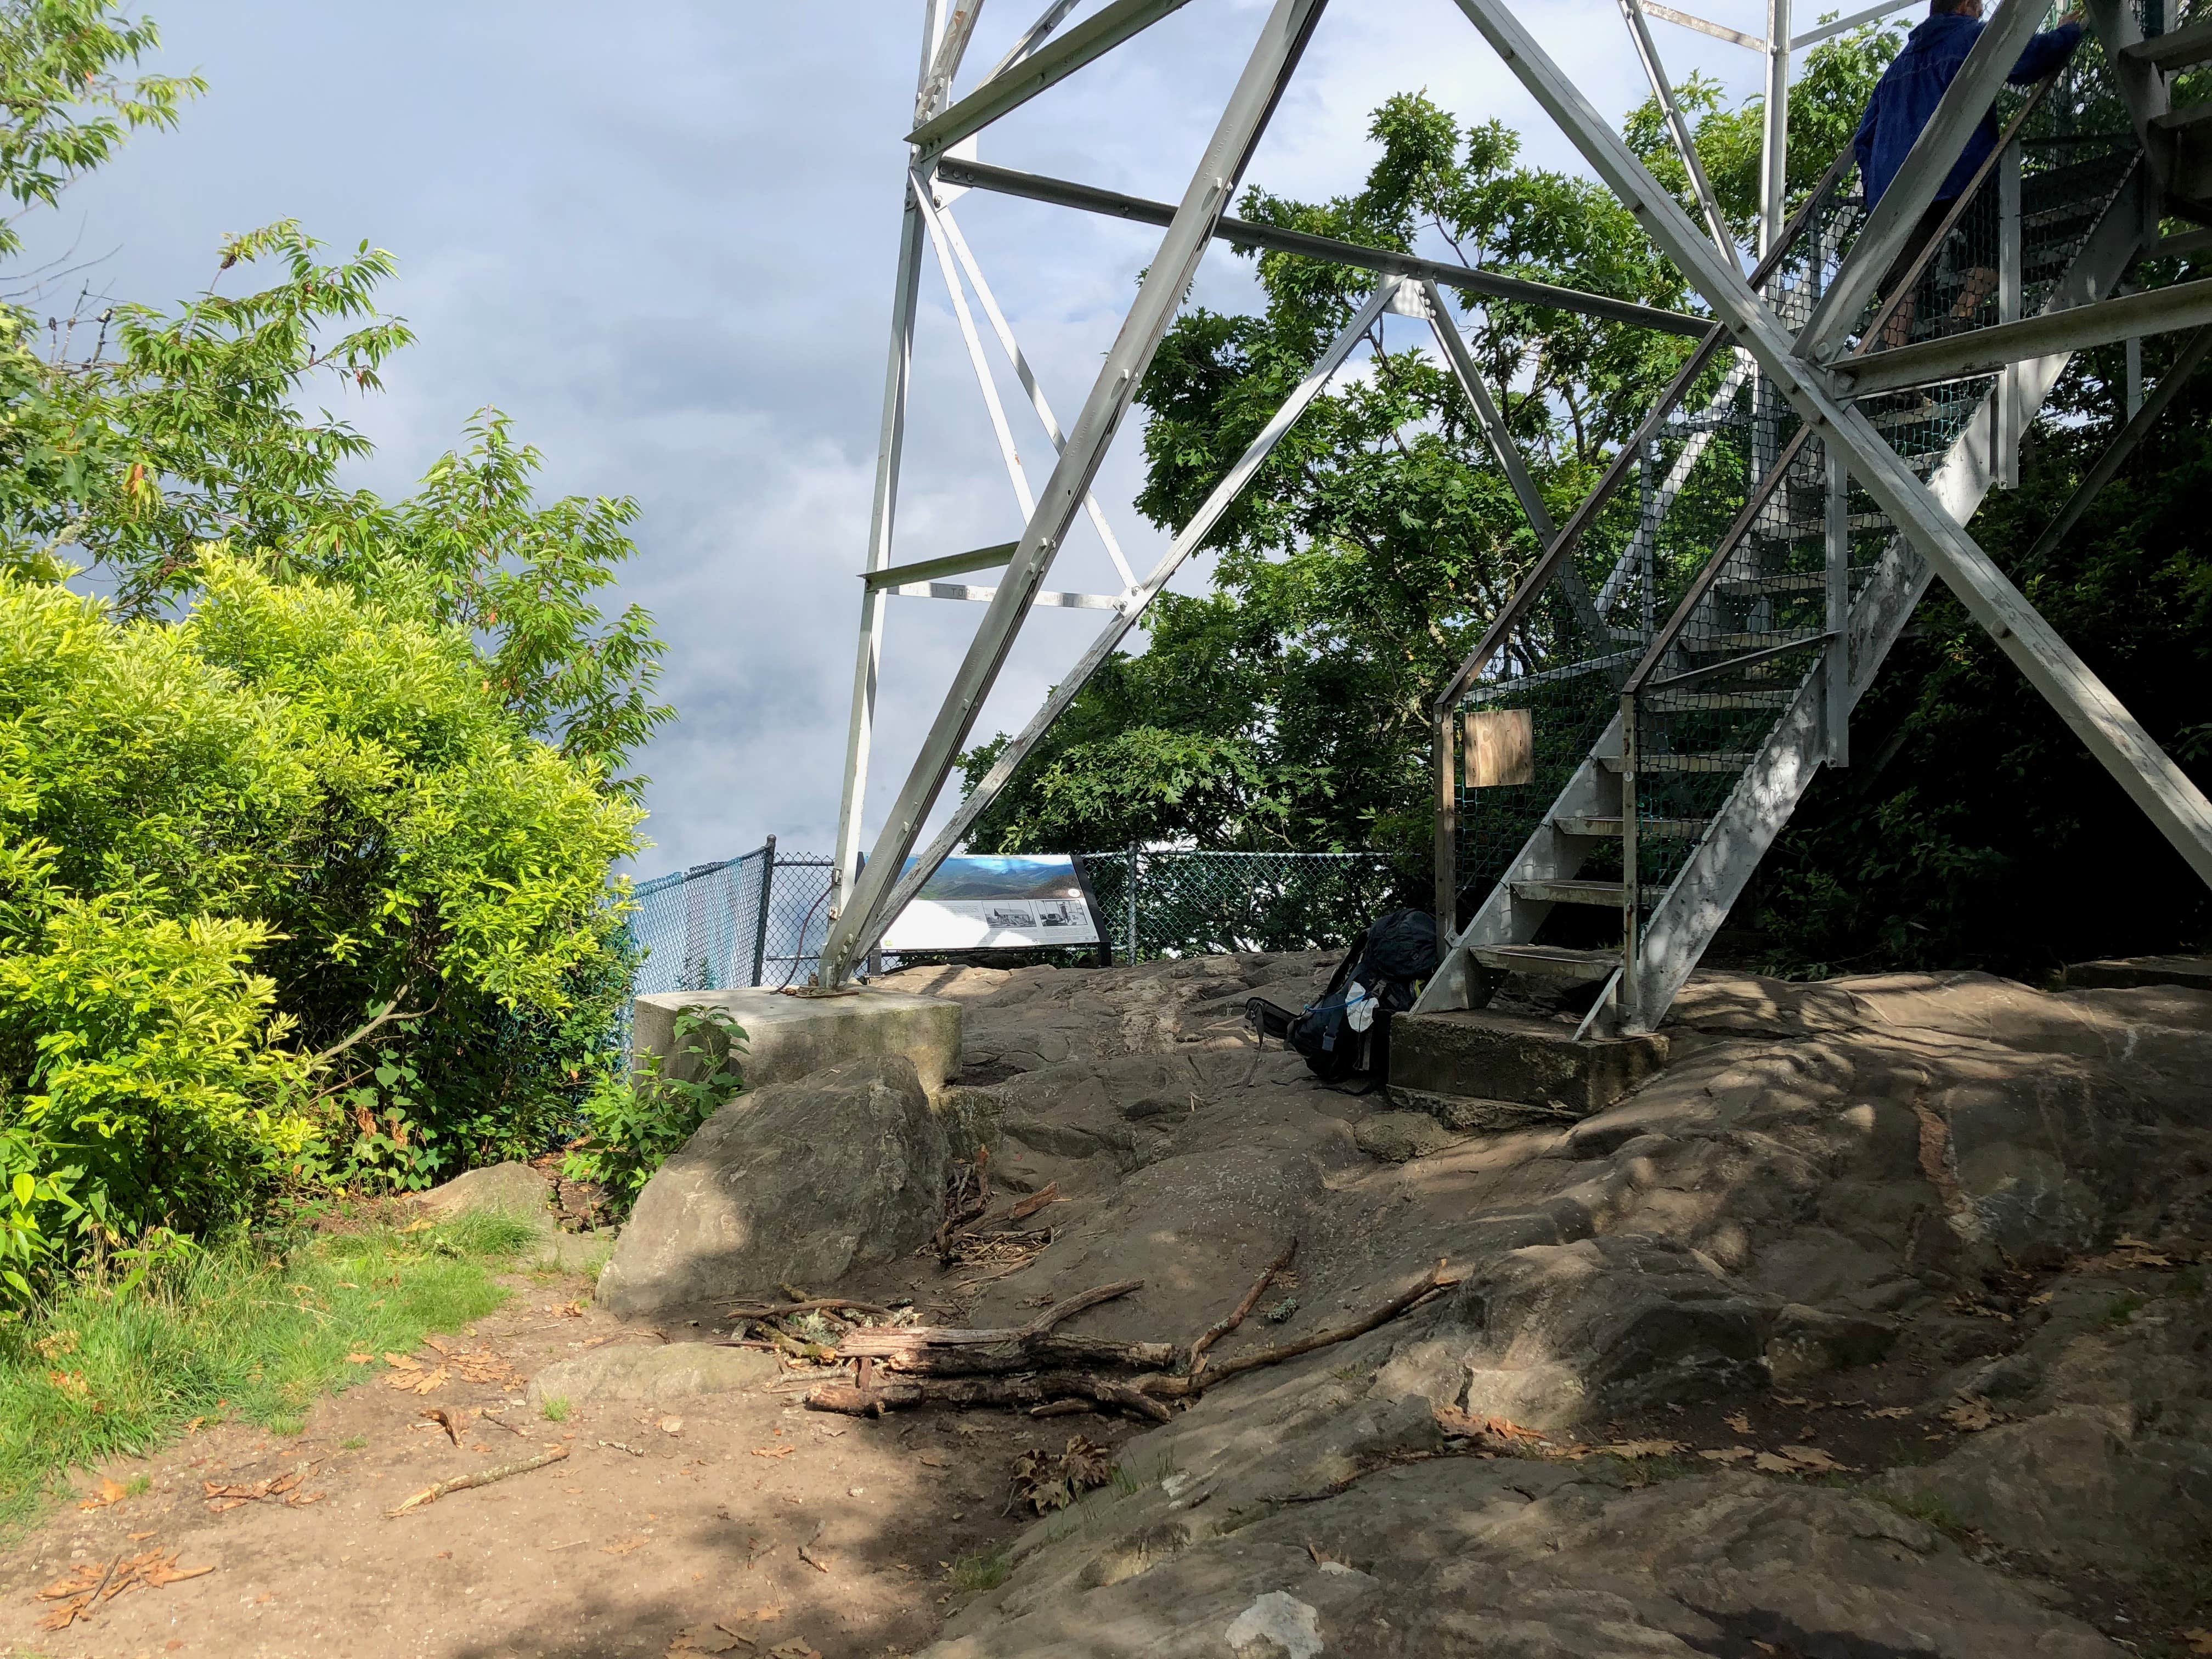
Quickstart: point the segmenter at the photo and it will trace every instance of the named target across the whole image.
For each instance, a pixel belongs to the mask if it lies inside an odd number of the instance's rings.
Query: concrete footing
[[[849,1060],[899,1053],[913,1061],[923,1088],[933,1094],[959,1072],[962,1044],[960,1005],[949,1000],[866,987],[832,997],[799,997],[757,988],[663,993],[637,997],[634,1003],[633,1053],[668,1056],[676,1018],[684,1009],[715,1008],[726,1012],[746,1034],[746,1050],[737,1064],[748,1090],[793,1079]],[[668,1066],[669,1074],[695,1080],[711,1068],[708,1058],[696,1055]],[[718,1044],[711,1060],[721,1060]]]
[[[2068,965],[2063,976],[2067,988],[2132,988],[2166,985],[2212,992],[2212,955],[2160,955],[2094,961]]]
[[[1425,1111],[1454,1128],[1498,1129],[1577,1121],[1611,1106],[1657,1072],[1666,1061],[1668,1039],[1656,1034],[1577,1041],[1570,1027],[1536,1018],[1479,1010],[1400,1016],[1391,1028],[1390,1097],[1404,1109]]]

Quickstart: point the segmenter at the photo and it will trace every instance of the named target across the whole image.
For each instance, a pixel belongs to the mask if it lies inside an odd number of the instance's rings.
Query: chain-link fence
[[[762,848],[733,860],[702,865],[637,884],[631,892],[635,908],[627,921],[629,938],[639,957],[633,981],[633,995],[685,989],[714,989],[802,982],[814,972],[828,927],[826,903],[832,860],[826,857],[780,853],[773,836]]]
[[[1345,945],[1407,886],[1389,860],[1374,854],[1251,853],[1132,849],[1079,855],[1096,904],[1099,927],[1109,936],[1115,957],[1122,961],[1235,951],[1286,951]]]

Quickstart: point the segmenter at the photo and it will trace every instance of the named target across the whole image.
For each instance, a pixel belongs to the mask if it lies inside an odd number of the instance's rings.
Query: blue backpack
[[[1401,909],[1384,914],[1358,938],[1319,998],[1296,1014],[1258,996],[1246,1002],[1247,1022],[1262,1048],[1267,1036],[1275,1036],[1303,1055],[1310,1070],[1325,1083],[1335,1084],[1360,1073],[1387,1081],[1389,1030],[1395,1014],[1411,1009],[1437,962],[1437,933],[1433,918],[1425,911]]]

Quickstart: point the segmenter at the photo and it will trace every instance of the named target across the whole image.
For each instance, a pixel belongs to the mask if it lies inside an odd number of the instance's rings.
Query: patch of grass
[[[1012,1563],[1010,1552],[1002,1547],[973,1553],[955,1561],[948,1571],[948,1582],[955,1592],[964,1595],[980,1594],[998,1588],[1010,1576]]]
[[[2205,1278],[2202,1267],[2191,1267],[2179,1273],[2174,1281],[2175,1294],[2194,1299],[2203,1296],[2205,1287]]]
[[[548,1396],[542,1401],[541,1411],[545,1420],[557,1423],[567,1419],[570,1412],[570,1402],[567,1398],[561,1396]]]
[[[2145,1297],[2130,1291],[2115,1298],[2106,1308],[2102,1316],[2102,1322],[2107,1326],[2123,1327],[2130,1322],[2135,1314],[2145,1305]]]
[[[365,1437],[358,1436],[349,1436],[339,1442],[339,1449],[350,1451],[365,1449],[368,1443]]]
[[[1974,1530],[1942,1500],[1932,1494],[1903,1494],[1873,1489],[1862,1491],[1862,1495],[1899,1514],[1929,1525],[1957,1542],[1965,1543],[1972,1539]]]
[[[362,1380],[375,1368],[348,1364],[349,1353],[412,1350],[427,1332],[453,1328],[490,1312],[505,1298],[490,1270],[528,1243],[529,1228],[506,1218],[471,1216],[416,1233],[380,1226],[324,1236],[240,1237],[215,1243],[150,1276],[125,1295],[95,1273],[67,1285],[32,1319],[0,1331],[0,1537],[31,1524],[64,1489],[67,1469],[155,1451],[198,1421],[242,1420],[283,1435],[299,1432],[315,1399]]]
[[[1123,1495],[1133,1495],[1148,1487],[1161,1484],[1177,1469],[1171,1453],[1159,1453],[1142,1471],[1131,1468],[1127,1462],[1116,1462],[1109,1480],[1112,1491]]]

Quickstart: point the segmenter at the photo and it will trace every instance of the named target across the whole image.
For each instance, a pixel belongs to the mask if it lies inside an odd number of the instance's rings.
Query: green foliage
[[[637,810],[599,788],[595,774],[524,734],[489,691],[466,637],[430,617],[307,579],[280,583],[216,549],[196,568],[201,600],[179,622],[120,621],[104,602],[35,580],[0,576],[0,1109],[14,1173],[48,1182],[6,1248],[19,1264],[64,1226],[127,1237],[151,1224],[199,1231],[237,1218],[326,1167],[409,1186],[486,1154],[537,1150],[570,1109],[583,1074],[485,1103],[472,1087],[512,1045],[586,1014],[604,1034],[623,968],[605,872],[631,849]]]
[[[565,1171],[569,1178],[599,1182],[624,1212],[662,1164],[744,1085],[737,1060],[748,1047],[747,1036],[725,1009],[686,1007],[672,1021],[672,1057],[644,1052],[628,1077],[608,1072],[582,1104],[586,1132],[565,1156]]]
[[[66,1471],[154,1450],[193,1423],[237,1420],[293,1433],[318,1395],[374,1375],[374,1367],[349,1363],[349,1354],[410,1351],[428,1331],[449,1330],[493,1310],[505,1297],[489,1274],[520,1246],[516,1224],[504,1218],[466,1217],[430,1231],[402,1234],[383,1225],[313,1237],[228,1237],[158,1267],[135,1286],[112,1271],[94,1272],[60,1289],[36,1319],[0,1329],[0,1528],[21,1528],[65,1490]]]
[[[5,0],[0,9],[0,189],[20,207],[52,206],[70,181],[110,159],[131,129],[173,127],[183,100],[205,89],[198,76],[146,76],[127,80],[116,71],[155,49],[159,35],[150,19],[123,20],[110,0]],[[21,235],[11,221],[0,225],[0,258],[20,252]]]
[[[533,497],[540,458],[488,410],[407,501],[388,501],[345,483],[369,444],[331,404],[372,392],[412,331],[377,302],[395,261],[365,242],[336,259],[294,222],[226,238],[209,289],[173,310],[131,302],[49,325],[0,307],[0,1283],[20,1299],[85,1255],[220,1228],[323,1182],[416,1188],[477,1161],[542,1150],[603,1073],[629,968],[609,870],[636,848],[635,748],[670,711],[652,701],[660,648],[642,611],[602,615],[636,508],[623,499]],[[130,73],[157,38],[106,0],[0,0],[0,192],[22,209],[48,204],[137,127],[167,127],[199,81]]]
[[[1147,615],[1147,650],[1111,661],[1087,688],[969,838],[979,850],[1018,851],[1167,842],[1228,849],[1382,848],[1412,868],[1425,861],[1427,702],[1535,554],[1534,538],[1453,381],[1421,344],[1376,331],[1370,372],[1341,377],[1291,430],[1207,543],[1217,555],[1212,594],[1161,597]],[[1522,165],[1516,137],[1495,122],[1463,127],[1425,98],[1407,94],[1382,106],[1370,131],[1381,152],[1360,191],[1322,204],[1298,204],[1250,188],[1240,211],[1255,221],[1396,248],[1427,237],[1485,267],[1656,305],[1680,306],[1686,290],[1614,198],[1591,181]],[[1370,289],[1368,273],[1270,252],[1257,262],[1267,307],[1256,317],[1188,310],[1169,333],[1142,386],[1148,476],[1138,505],[1157,524],[1180,525],[1258,432]],[[1683,341],[1517,304],[1484,301],[1469,344],[1548,501],[1564,514],[1682,360]],[[1000,750],[985,744],[963,759],[971,786]]]

